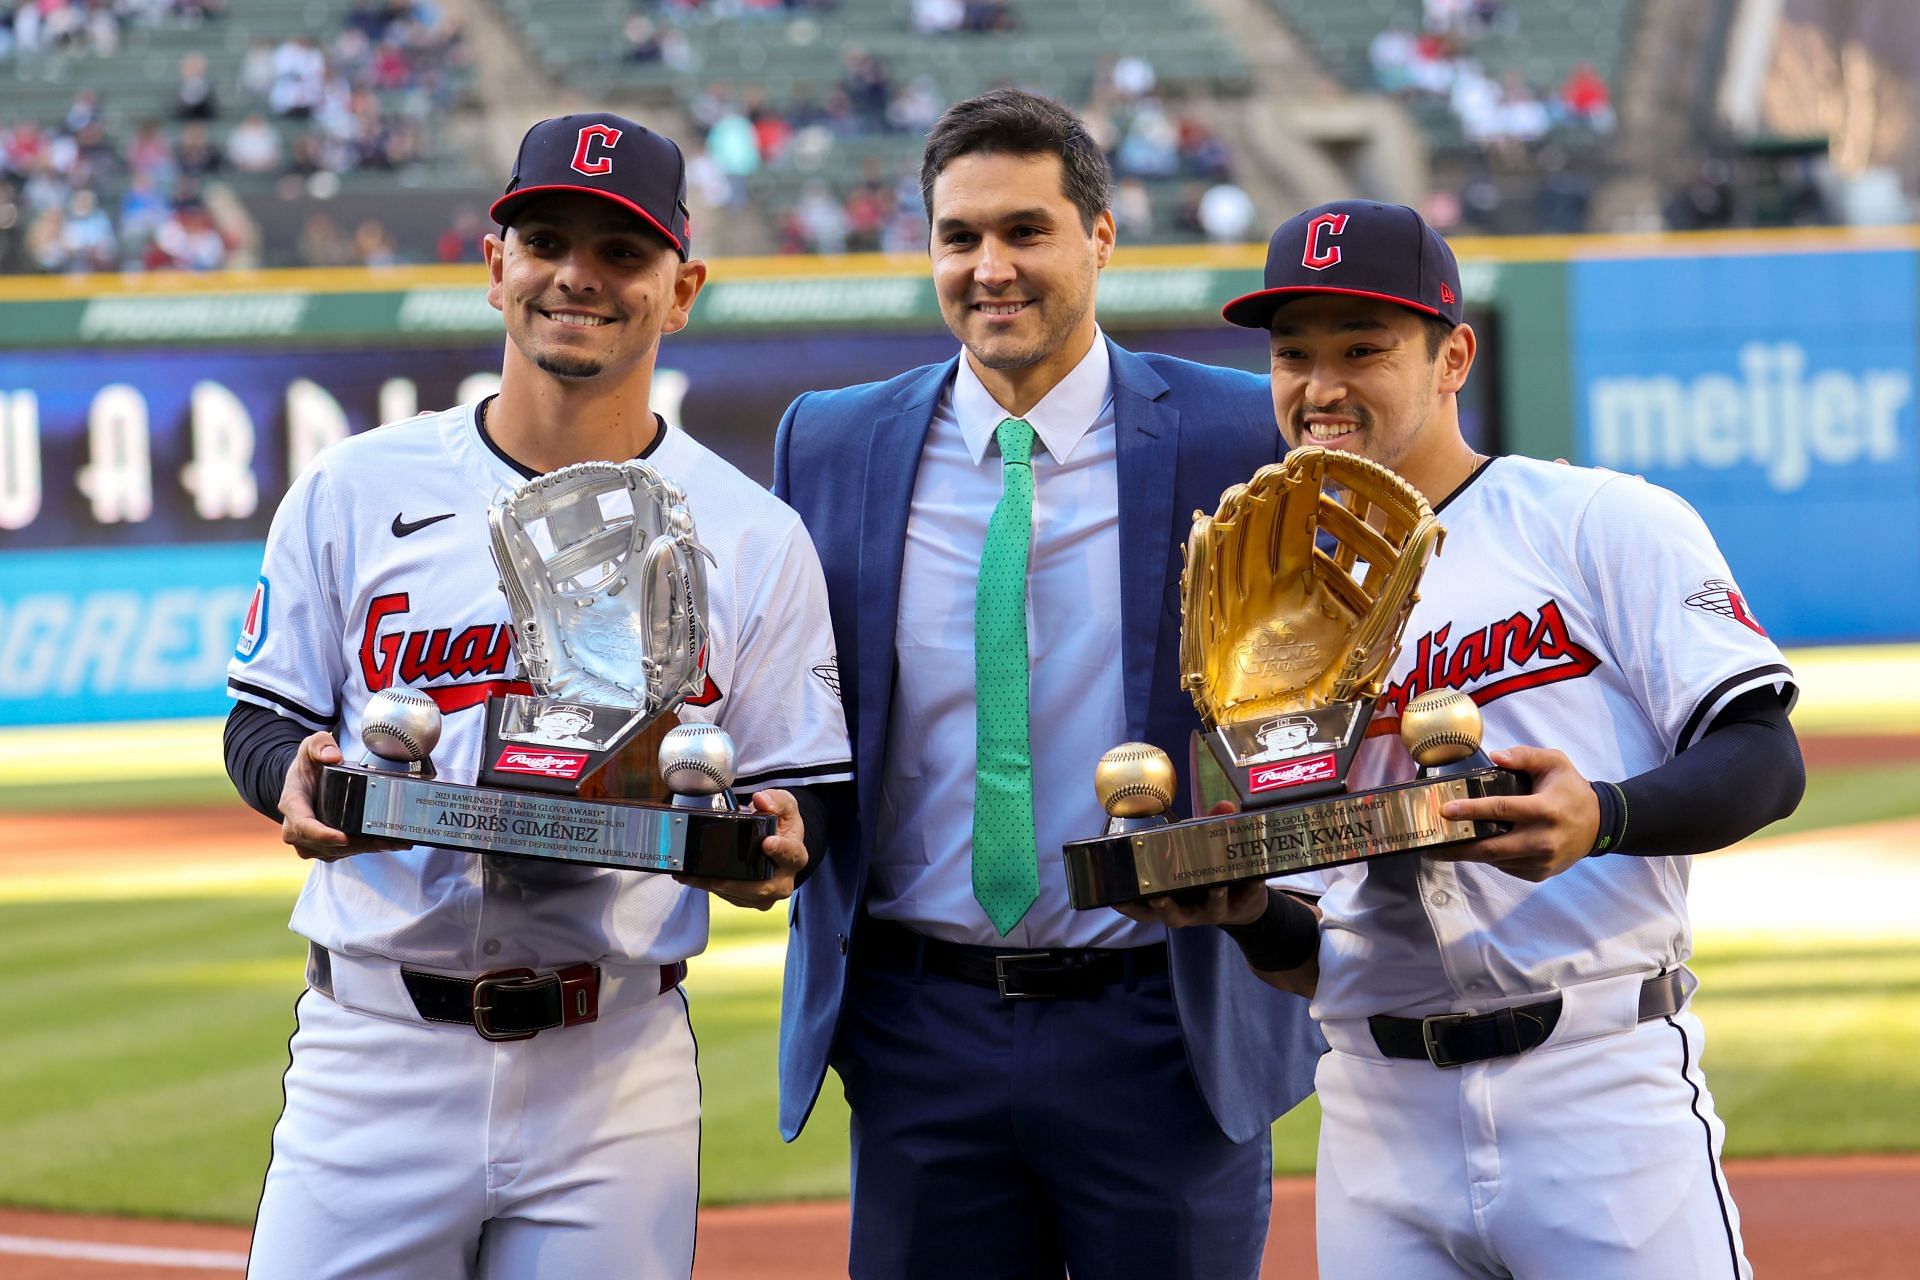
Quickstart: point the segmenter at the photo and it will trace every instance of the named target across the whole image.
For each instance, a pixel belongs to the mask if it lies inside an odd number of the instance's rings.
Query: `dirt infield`
[[[1920,733],[1889,733],[1884,734],[1804,735],[1800,739],[1804,759],[1809,767],[1853,767],[1903,763],[1920,759]]]
[[[1911,1210],[1920,1200],[1920,1157],[1899,1156],[1733,1162],[1728,1167],[1756,1277],[1773,1280],[1906,1280],[1920,1251],[1920,1221]],[[237,1228],[30,1213],[0,1209],[0,1272],[14,1280],[170,1280],[239,1274],[248,1232]],[[703,1210],[694,1280],[831,1280],[845,1275],[846,1205],[834,1203]],[[1275,1182],[1274,1208],[1262,1280],[1313,1280],[1312,1191],[1310,1179],[1292,1178]]]

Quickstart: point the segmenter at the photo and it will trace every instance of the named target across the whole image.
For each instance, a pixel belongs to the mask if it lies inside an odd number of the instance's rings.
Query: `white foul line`
[[[161,1247],[133,1246],[0,1234],[0,1253],[72,1259],[84,1261],[218,1271],[245,1272],[246,1255],[240,1252]]]

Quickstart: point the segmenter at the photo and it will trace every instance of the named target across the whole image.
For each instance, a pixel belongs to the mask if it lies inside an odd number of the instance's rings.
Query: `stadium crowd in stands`
[[[1496,76],[1487,71],[1473,49],[1480,37],[1512,30],[1520,19],[1499,0],[1426,0],[1426,23],[1419,33],[1391,25],[1374,37],[1367,52],[1379,88],[1393,94],[1445,98],[1467,142],[1484,151],[1515,156],[1546,139],[1556,127],[1579,127],[1601,135],[1612,132],[1615,122],[1608,85],[1590,63],[1579,63],[1551,93],[1529,83],[1519,68],[1509,66]]]
[[[711,84],[687,105],[705,142],[690,159],[690,179],[716,208],[745,208],[753,198],[749,179],[763,171],[813,171],[835,146],[855,138],[922,137],[946,104],[932,78],[923,75],[901,84],[882,58],[856,46],[842,54],[840,80],[819,93],[806,85],[777,105],[762,85]],[[1117,181],[1113,207],[1120,232],[1135,242],[1163,231],[1147,183],[1162,180],[1186,180],[1171,216],[1171,228],[1189,237],[1236,243],[1253,233],[1257,212],[1246,192],[1232,182],[1234,158],[1228,146],[1197,114],[1171,106],[1158,95],[1155,71],[1147,58],[1132,54],[1106,59],[1078,112],[1107,154]],[[819,177],[804,182],[794,203],[777,218],[779,253],[921,252],[927,240],[916,162],[909,156],[891,167],[872,154],[861,162],[859,182],[843,194]],[[923,34],[1009,30],[1014,19],[1004,5],[923,0],[912,8],[912,21]]]
[[[463,34],[428,0],[354,0],[341,27],[325,44],[306,36],[251,42],[233,84],[218,83],[201,52],[180,58],[171,120],[142,118],[121,134],[110,130],[100,90],[82,87],[57,125],[0,117],[0,268],[54,273],[103,270],[210,269],[254,263],[256,248],[245,206],[227,179],[247,180],[283,195],[333,190],[340,176],[358,170],[399,170],[418,163],[426,146],[428,119],[451,103],[452,74],[466,62]],[[23,0],[12,12],[3,56],[16,60],[69,56],[113,57],[120,49],[122,24],[200,24],[223,18],[226,0]],[[396,259],[390,236],[378,224],[359,227],[346,248],[310,265],[373,264]]]
[[[337,266],[476,261],[485,223],[463,178],[469,166],[439,141],[473,71],[465,37],[438,0],[310,0],[300,17],[250,28],[247,7],[224,0],[0,0],[0,65],[31,92],[0,112],[0,272],[74,272],[265,265]],[[666,94],[688,121],[689,178],[700,206],[723,211],[735,251],[923,253],[927,234],[918,184],[918,144],[954,90],[984,67],[1069,102],[1087,124],[1112,164],[1114,217],[1125,241],[1257,242],[1275,211],[1259,209],[1239,179],[1235,151],[1209,123],[1235,86],[1208,61],[1169,48],[1167,11],[1116,6],[1093,45],[1062,44],[1060,15],[1037,7],[1051,0],[756,0],[599,0],[594,12],[547,10],[544,0],[493,0],[532,49],[563,16],[572,38],[539,54],[550,68],[576,66],[583,37],[610,82]],[[1397,96],[1434,146],[1437,182],[1422,209],[1437,226],[1469,232],[1584,231],[1616,116],[1609,76],[1619,42],[1604,39],[1589,62],[1545,9],[1512,0],[1402,0],[1336,13],[1312,0],[1271,1],[1350,87]],[[1737,216],[1727,166],[1705,163],[1661,208],[1665,226],[1722,226]],[[413,182],[437,164],[459,193],[446,215],[401,214],[402,238],[366,209],[367,193],[390,181]],[[1816,156],[1777,192],[1778,221],[1822,221]],[[324,203],[342,190],[360,194],[353,210]],[[265,219],[275,200],[303,202]]]

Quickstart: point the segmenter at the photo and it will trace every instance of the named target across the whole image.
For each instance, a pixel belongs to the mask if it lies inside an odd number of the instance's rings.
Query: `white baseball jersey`
[[[1761,686],[1795,694],[1791,671],[1742,598],[1705,524],[1678,496],[1630,476],[1506,456],[1487,465],[1437,511],[1447,535],[1424,579],[1391,680],[1351,775],[1355,789],[1409,779],[1416,769],[1398,737],[1398,712],[1408,698],[1433,687],[1463,688],[1480,705],[1487,749],[1524,745],[1559,749],[1588,779],[1617,781],[1643,773],[1689,746],[1733,698]],[[1405,854],[1327,871],[1319,985],[1312,1012],[1320,1020],[1495,1008],[1579,983],[1676,967],[1691,954],[1686,890],[1690,861],[1682,857],[1608,856],[1588,859],[1540,884],[1529,883],[1486,865]]]
[[[335,735],[348,762],[359,761],[361,715],[372,692],[394,685],[418,687],[434,698],[446,717],[433,761],[441,780],[468,784],[477,776],[488,693],[521,689],[512,631],[490,552],[486,515],[491,502],[531,478],[483,435],[470,404],[382,427],[325,449],[291,487],[271,526],[260,585],[229,674],[229,693]],[[595,961],[664,965],[700,952],[707,942],[707,894],[682,888],[668,876],[496,857],[419,845],[405,852],[364,854],[314,866],[293,914],[292,929],[341,955],[381,957],[453,973]],[[717,722],[735,741],[739,791],[842,780],[852,776],[823,578],[811,540],[791,509],[682,431],[664,429],[643,461],[684,486],[698,537],[715,559],[708,571],[709,685],[680,712],[681,720]]]

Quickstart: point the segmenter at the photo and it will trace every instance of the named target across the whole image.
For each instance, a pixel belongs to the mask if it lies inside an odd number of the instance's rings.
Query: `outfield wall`
[[[378,423],[485,394],[497,378],[501,329],[472,268],[280,273],[216,277],[0,281],[0,726],[221,714],[224,664],[255,586],[261,539],[287,481],[325,444]],[[1635,471],[1688,497],[1716,531],[1755,610],[1783,644],[1920,638],[1920,538],[1920,463],[1913,403],[1918,233],[1461,241],[1467,301],[1484,350],[1465,408],[1471,434],[1484,446]],[[779,412],[799,391],[878,378],[952,353],[921,263],[910,259],[716,261],[693,326],[665,345],[655,407],[764,480]],[[1259,285],[1260,250],[1125,250],[1101,283],[1101,323],[1125,344],[1243,368],[1264,368],[1264,343],[1217,320],[1221,303]]]

